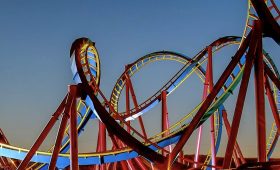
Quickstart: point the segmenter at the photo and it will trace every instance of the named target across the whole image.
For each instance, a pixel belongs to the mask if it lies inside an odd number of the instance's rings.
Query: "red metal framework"
[[[138,118],[142,134],[135,130],[126,119],[133,114],[138,113],[149,106],[139,107],[130,77],[129,72],[133,69],[130,65],[126,66],[125,77],[120,82],[125,82],[126,102],[126,116],[120,115],[110,101],[107,100],[99,88],[100,81],[96,79],[101,75],[93,75],[90,71],[93,67],[87,57],[100,63],[96,56],[97,52],[90,57],[88,51],[94,51],[94,49],[80,44],[74,44],[71,49],[71,54],[74,53],[73,58],[79,78],[80,84],[76,85],[69,85],[67,94],[25,157],[16,169],[21,170],[27,169],[30,161],[60,116],[62,117],[55,143],[50,160],[48,169],[55,170],[57,163],[68,121],[70,129],[69,137],[70,141],[70,169],[75,170],[79,170],[78,135],[77,98],[84,101],[87,96],[91,103],[96,115],[99,119],[99,131],[96,151],[105,154],[99,156],[100,165],[95,165],[94,169],[115,169],[119,166],[122,169],[183,169],[192,169],[204,167],[209,167],[213,169],[224,169],[233,168],[232,159],[234,160],[235,168],[240,169],[254,167],[268,169],[279,169],[279,162],[267,162],[265,107],[265,91],[268,98],[277,129],[278,137],[280,133],[280,123],[279,114],[270,84],[272,83],[280,90],[280,81],[266,64],[263,58],[263,54],[262,41],[263,35],[273,38],[276,42],[280,42],[280,28],[276,21],[280,15],[275,18],[271,16],[267,7],[264,1],[250,0],[259,17],[257,20],[253,21],[252,29],[242,43],[240,47],[216,83],[213,82],[213,65],[212,61],[213,45],[208,46],[205,51],[202,51],[196,58],[189,60],[186,66],[191,66],[196,69],[201,65],[199,62],[207,52],[208,56],[206,74],[203,93],[203,101],[189,124],[183,125],[179,131],[173,134],[170,130],[166,98],[168,93],[167,88],[161,91],[161,95],[149,100],[152,102],[157,100],[161,101],[162,107],[162,116],[161,121],[162,139],[157,141],[148,138],[141,115]],[[237,100],[231,125],[228,121],[226,111],[223,109],[223,118],[228,137],[228,141],[224,157],[222,163],[218,163],[215,148],[215,130],[214,126],[215,122],[214,114],[209,111],[213,102],[217,100],[218,93],[225,88],[225,84],[228,79],[233,76],[233,71],[238,66],[243,70]],[[254,73],[256,101],[257,147],[258,154],[256,163],[247,163],[237,142],[237,137],[248,88],[249,80],[254,65]],[[199,153],[202,130],[202,124],[206,114],[211,114],[210,119],[210,127],[211,157],[212,165],[205,164],[199,161]],[[127,153],[134,152],[138,152],[137,156],[129,159],[125,159],[117,163],[112,161],[106,165],[104,156],[108,152],[112,152],[127,149]],[[194,131],[199,126],[196,151],[194,158],[190,159],[182,151],[184,146]],[[171,141],[175,137],[179,138],[174,147],[174,149],[170,143],[161,148],[160,142]],[[112,142],[112,150],[107,151],[106,138],[106,129]],[[0,157],[0,164],[11,167],[10,162],[6,157]],[[1,130],[0,141],[3,143],[9,144]],[[245,64],[242,67],[240,63],[242,57],[247,52]],[[135,111],[131,111],[130,106],[130,95],[132,99]],[[95,95],[98,94],[105,100],[102,104]],[[134,133],[145,141],[141,142],[134,137]],[[272,0],[273,7],[279,12]],[[194,164],[193,168],[189,163]]]

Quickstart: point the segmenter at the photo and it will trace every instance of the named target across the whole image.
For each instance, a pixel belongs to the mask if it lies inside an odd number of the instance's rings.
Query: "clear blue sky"
[[[248,5],[246,0],[223,1],[225,0],[208,1],[204,0],[188,1],[179,0],[175,1],[150,1],[146,0],[136,1],[88,1],[59,1],[40,2],[36,1],[2,1],[0,7],[0,60],[0,75],[1,79],[0,88],[0,125],[11,144],[29,149],[67,92],[67,85],[73,84],[69,61],[69,52],[72,42],[76,39],[82,37],[88,37],[95,43],[100,56],[101,64],[101,89],[108,99],[109,98],[115,83],[124,70],[125,65],[133,62],[145,55],[154,51],[165,50],[175,51],[192,57],[209,44],[218,38],[229,35],[242,36],[247,14],[246,10]],[[162,61],[157,63],[152,63],[138,72],[132,80],[139,103],[147,99],[161,87],[183,66],[171,61]],[[189,111],[193,109],[202,100],[202,83],[196,75],[192,75],[186,82],[168,97],[168,108],[171,124],[179,120]],[[240,127],[240,132],[238,140],[245,156],[255,157],[256,153],[255,106],[253,79],[251,79],[248,95]],[[79,152],[94,151],[96,146],[97,132],[97,121],[92,119],[79,139]],[[234,54],[238,46],[232,46],[223,49],[214,55],[214,80],[216,81]],[[142,117],[149,136],[156,134],[161,127],[160,122],[160,104]],[[280,67],[280,62],[277,55],[278,46],[272,40],[264,40],[264,47],[270,54],[276,65]],[[230,120],[232,119],[238,88],[225,104]],[[207,153],[210,145],[209,138],[209,123],[206,123],[202,145],[202,152]],[[40,150],[46,150],[53,144],[58,126],[57,124],[54,130],[43,144]],[[197,131],[184,148],[187,153],[194,153],[195,142]],[[227,139],[224,132],[219,156],[224,155]],[[280,157],[280,149],[278,145],[272,157]],[[269,107],[267,113],[268,124],[272,122],[271,113]],[[138,129],[138,121],[131,124]],[[268,136],[272,125],[267,125]],[[123,110],[124,103],[121,99],[120,106]]]

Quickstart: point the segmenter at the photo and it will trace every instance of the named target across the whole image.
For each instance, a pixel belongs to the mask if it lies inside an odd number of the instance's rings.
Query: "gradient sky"
[[[108,99],[116,82],[124,70],[125,65],[133,62],[145,55],[159,50],[175,51],[192,57],[212,42],[221,37],[231,35],[242,36],[247,14],[247,1],[243,0],[226,1],[222,0],[208,1],[203,0],[189,1],[150,1],[146,0],[136,1],[86,1],[72,2],[50,1],[46,2],[30,1],[2,1],[0,7],[0,56],[1,60],[0,65],[0,125],[11,144],[26,148],[30,148],[67,92],[67,86],[75,83],[72,79],[69,61],[69,52],[72,42],[76,39],[82,37],[90,38],[96,45],[101,61],[101,81],[100,88]],[[159,61],[148,65],[139,71],[132,79],[137,98],[139,103],[147,99],[166,83],[184,65],[171,61]],[[179,120],[201,102],[203,85],[197,75],[191,75],[177,90],[168,97],[168,108],[171,125]],[[250,78],[250,84],[239,131],[238,141],[245,157],[256,157],[257,152],[255,114],[254,80]],[[79,138],[79,152],[91,152],[95,150],[97,137],[97,120],[91,120],[83,133]],[[215,54],[213,59],[214,69],[214,83],[218,79],[238,47],[238,45],[226,47]],[[160,118],[161,105],[159,105],[143,116],[148,136],[156,135],[161,129]],[[264,47],[278,67],[280,63],[277,54],[278,46],[271,39],[264,39]],[[239,86],[225,103],[228,113],[228,117],[231,123]],[[210,145],[209,128],[209,122],[207,122],[203,134],[202,153],[206,154]],[[40,149],[45,151],[54,143],[58,122]],[[196,130],[184,148],[185,152],[191,154],[194,150],[197,133]],[[267,107],[267,136],[269,135],[272,119],[271,109]],[[224,128],[219,156],[223,156],[227,141]],[[280,157],[280,148],[278,144],[272,157]],[[120,101],[120,111],[124,111],[123,94]],[[137,120],[132,123],[134,128],[139,129]],[[107,150],[111,144],[109,140]]]

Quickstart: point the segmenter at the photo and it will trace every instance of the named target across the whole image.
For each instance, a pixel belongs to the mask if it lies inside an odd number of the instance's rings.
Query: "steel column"
[[[261,36],[263,22],[260,20],[256,21],[255,22],[256,27],[258,27],[259,34],[256,36],[259,36],[259,41],[258,39],[257,46],[255,64],[254,71],[255,69],[255,83],[256,103],[256,107],[257,127],[257,131],[258,151],[258,162],[266,162],[266,157],[267,159],[266,152],[266,128],[265,123],[266,125],[265,119],[264,90],[264,65],[263,61],[262,42],[262,34]]]
[[[70,130],[70,169],[73,170],[77,170],[79,169],[78,162],[78,139],[77,122],[77,111],[76,104],[77,90],[77,86],[75,85],[70,85],[69,84],[68,89],[70,93],[73,97],[73,101],[70,114],[70,124],[69,122]]]
[[[106,151],[106,128],[104,124],[100,121],[99,122],[99,130],[100,128],[99,132],[100,136],[99,151],[102,152]],[[103,170],[107,169],[106,168],[106,165],[104,164],[102,164],[100,169]]]
[[[161,100],[162,104],[162,132],[168,129],[169,128],[168,126],[169,124],[168,120],[169,122],[168,118],[167,107],[166,97],[167,93],[166,91],[162,91],[161,98],[162,102]],[[168,135],[168,132],[163,134],[162,133],[162,137],[164,137]],[[163,151],[162,155],[163,154],[165,157],[167,154],[167,153]],[[170,153],[172,149],[169,144],[169,149]]]
[[[261,34],[260,31],[256,25],[256,22],[254,22],[252,32],[252,39],[251,39],[248,53],[244,70],[243,76],[242,78],[240,87],[238,97],[236,104],[234,115],[232,123],[231,133],[230,134],[226,150],[223,164],[223,168],[229,168],[233,152],[234,145],[236,141],[238,131],[241,117],[242,113],[248,85],[251,72],[251,69],[253,65],[253,61],[255,57],[255,54],[259,37],[258,35]]]
[[[42,143],[54,125],[56,121],[57,121],[59,116],[62,112],[65,105],[65,104],[68,94],[67,94],[56,111],[52,116],[51,118],[44,129],[43,130],[33,145],[30,150],[27,154],[24,159],[21,163],[17,169],[18,170],[24,170],[31,159]]]
[[[166,96],[167,92],[166,91],[162,91],[161,98],[162,96],[162,102],[161,100],[162,104],[162,132],[166,130],[167,124],[167,108],[166,104],[167,106],[166,100]],[[165,133],[161,135],[163,136],[161,137],[165,137],[167,134],[167,133]],[[165,153],[164,155],[166,155]]]
[[[194,159],[195,162],[198,162],[199,160],[199,155],[201,140],[203,128],[203,124],[199,126],[198,131],[197,141],[196,145],[196,149]],[[206,99],[207,95],[208,88],[209,84],[209,62],[207,62],[206,74],[205,79],[204,85],[203,96],[202,101],[204,101]],[[196,164],[194,164],[194,166],[196,169],[198,165]]]
[[[100,138],[99,147],[99,151],[101,152],[105,152],[106,150],[106,127],[99,119],[99,136],[100,134],[99,140]],[[106,170],[106,164],[103,163],[100,167],[101,170]],[[105,109],[106,107],[105,102],[103,106]]]
[[[126,86],[126,114],[129,115],[130,113],[130,100],[129,89],[129,85],[127,82],[125,86]],[[130,125],[130,121],[126,122],[129,124],[129,126],[127,126],[127,132],[130,133]],[[129,66],[127,65],[126,65],[125,68],[126,71]],[[127,80],[129,76],[127,74]]]
[[[214,119],[214,114],[212,114],[210,118],[210,127],[211,133],[210,131],[211,141],[211,151],[212,165],[214,166],[216,165],[216,161],[215,146],[215,134],[214,121],[215,117]],[[211,92],[213,88],[213,73],[212,56],[212,46],[208,46],[207,48],[208,56],[209,76],[209,91]],[[212,167],[212,170],[214,170],[217,168]]]
[[[182,136],[175,147],[174,148],[171,154],[169,155],[168,160],[164,166],[168,168],[173,164],[178,154],[192,133],[199,123],[204,114],[209,107],[224,84],[232,72],[246,50],[250,41],[252,35],[251,31],[243,42],[242,44],[236,53],[223,73],[220,78],[215,85],[213,89],[204,102],[192,121],[187,128],[183,130],[182,135]]]

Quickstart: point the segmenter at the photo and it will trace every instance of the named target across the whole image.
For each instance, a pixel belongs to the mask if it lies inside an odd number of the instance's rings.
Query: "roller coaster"
[[[145,170],[154,169],[162,170],[167,169],[280,169],[280,161],[271,161],[270,157],[273,152],[280,134],[280,121],[279,117],[280,105],[280,75],[270,55],[263,48],[263,37],[271,38],[280,45],[280,27],[278,21],[280,17],[280,12],[273,0],[248,0],[247,20],[243,36],[228,36],[219,38],[192,57],[171,51],[159,51],[148,54],[125,66],[125,70],[116,83],[108,100],[99,88],[101,74],[100,59],[94,42],[87,38],[79,38],[73,42],[70,51],[70,65],[76,85],[68,85],[68,92],[30,149],[26,149],[11,145],[0,128],[0,166],[7,169],[28,170],[42,170],[67,169],[76,170],[88,167],[92,169],[113,170],[117,169],[132,170],[141,169]],[[143,103],[138,103],[132,83],[131,78],[139,70],[151,63],[161,60],[171,60],[182,63],[183,67],[161,88]],[[257,136],[257,161],[249,161],[244,157],[237,141],[237,136],[252,68],[254,70],[255,88]],[[194,72],[203,82],[203,100],[175,124],[169,126],[169,121],[166,98],[174,91]],[[99,123],[99,128],[96,152],[84,153],[78,153],[78,138],[87,124],[92,119],[97,119]],[[221,49],[231,45],[240,45],[217,82],[213,83],[213,54]],[[161,132],[151,137],[147,136],[143,121],[141,116],[158,104],[162,104]],[[199,155],[203,124],[208,118],[210,122],[211,146],[207,156]],[[54,145],[47,151],[37,151],[59,118],[61,118],[60,124]],[[232,122],[230,126],[224,103],[233,92],[238,85],[240,85]],[[196,129],[198,129],[197,142],[194,155],[191,159],[182,150],[187,141]],[[271,126],[271,132],[266,140],[265,102],[265,94],[267,96],[274,120]],[[228,136],[228,141],[225,154],[220,162],[216,156],[220,145],[223,124]],[[126,112],[119,112],[119,101],[122,91],[125,90]],[[140,122],[141,133],[130,125],[130,121],[135,121],[136,118]],[[106,140],[106,132],[110,138],[113,147],[107,151]],[[130,107],[130,96],[133,102],[133,108]],[[203,63],[207,65],[206,69],[202,68]]]

